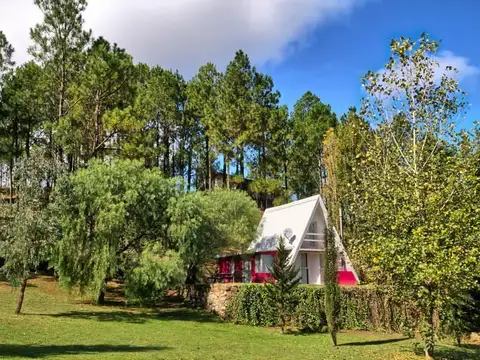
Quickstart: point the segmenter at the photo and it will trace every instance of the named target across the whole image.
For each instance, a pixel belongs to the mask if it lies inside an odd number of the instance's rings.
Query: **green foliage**
[[[341,310],[340,289],[338,283],[338,267],[337,263],[338,251],[335,242],[334,234],[331,228],[327,226],[325,230],[325,234],[326,256],[324,272],[325,284],[325,310],[328,328],[335,346],[337,345],[337,334],[340,329],[340,314]]]
[[[178,196],[179,191],[174,181],[165,178],[156,171],[144,169],[141,163],[118,160],[109,165],[98,161],[91,162],[89,167],[62,179],[57,186],[55,198],[55,205],[62,231],[60,243],[58,243],[56,268],[62,282],[69,286],[78,285],[82,291],[87,290],[96,295],[104,289],[106,279],[115,276],[120,269],[126,273],[132,269],[127,266],[129,257],[142,252],[146,245],[155,244],[169,245],[167,208],[170,201]]]
[[[361,175],[353,208],[356,215],[357,233],[351,243],[358,259],[368,268],[370,279],[391,284],[399,297],[415,300],[422,312],[427,357],[431,357],[437,331],[434,320],[435,313],[444,308],[448,309],[457,297],[477,285],[476,280],[480,272],[478,233],[479,212],[478,199],[479,184],[475,156],[479,149],[469,136],[456,136],[454,119],[463,112],[466,103],[451,68],[441,69],[433,56],[440,45],[423,34],[418,43],[404,38],[391,43],[392,56],[384,71],[379,73],[368,72],[363,81],[368,95],[364,100],[363,112],[369,120],[377,122],[378,126],[368,144],[368,149],[359,171]],[[445,70],[439,81],[436,75],[440,70]]]
[[[82,70],[68,89],[68,94],[73,104],[69,109],[68,114],[60,119],[57,130],[58,141],[71,156],[75,156],[76,166],[85,166],[90,159],[108,154],[110,140],[115,137],[120,137],[135,129],[137,124],[129,122],[130,118],[116,115],[133,101],[134,81],[134,67],[132,57],[116,45],[112,45],[102,37],[93,41],[92,45],[86,51]]]
[[[272,281],[266,285],[267,290],[271,299],[275,302],[277,312],[280,319],[280,325],[283,333],[287,322],[293,311],[295,305],[293,295],[295,290],[300,282],[299,269],[295,269],[295,263],[289,264],[290,251],[286,249],[284,238],[280,238],[275,258],[270,271],[273,277]]]
[[[0,86],[1,84],[2,76],[4,72],[12,66],[15,64],[12,60],[12,56],[14,52],[14,48],[13,47],[8,41],[4,33],[0,30]]]
[[[51,186],[58,171],[54,162],[41,151],[35,151],[30,158],[24,158],[18,163],[14,173],[17,185],[17,202],[13,208],[12,213],[0,236],[0,257],[5,258],[5,263],[1,270],[12,284],[16,286],[23,285],[16,313],[20,313],[26,285],[32,270],[36,271],[41,262],[49,259],[52,253],[55,235],[55,222],[49,206],[49,201]]]
[[[419,312],[413,303],[398,301],[392,296],[391,289],[385,287],[356,286],[356,287],[340,287],[340,298],[339,329],[350,330],[409,332],[419,328]],[[226,318],[230,321],[241,324],[257,326],[280,326],[280,319],[275,303],[265,285],[257,284],[242,285],[234,297],[227,305]],[[297,289],[293,292],[292,301],[295,305],[295,310],[290,320],[290,324],[302,331],[313,332],[328,332],[325,308],[325,287],[317,286],[299,285]]]
[[[292,142],[289,159],[290,182],[293,192],[300,198],[314,195],[319,193],[323,178],[323,171],[321,163],[322,151],[322,143],[324,135],[329,128],[337,126],[337,119],[335,113],[332,112],[330,106],[321,102],[319,97],[310,92],[306,92],[297,102],[294,107],[291,120],[292,124]]]
[[[224,242],[226,239],[223,234],[217,226],[214,214],[209,206],[208,196],[200,192],[196,192],[187,194],[170,205],[169,212],[171,219],[170,233],[175,241],[180,253],[186,264],[190,266],[199,266],[213,259],[225,245]]]
[[[174,288],[183,283],[185,274],[184,263],[179,254],[171,250],[166,251],[157,245],[148,246],[139,254],[134,254],[130,260],[129,266],[132,270],[127,273],[125,280],[125,289],[127,298],[136,299],[140,299],[140,301],[154,303],[159,300],[163,300],[166,290]]]
[[[256,234],[256,230],[261,217],[261,214],[255,203],[248,194],[242,191],[236,191],[221,189],[217,189],[207,193],[207,198],[209,211],[209,215],[214,217],[214,221],[218,230],[222,235],[224,248],[231,248],[239,250],[244,249],[248,246]]]

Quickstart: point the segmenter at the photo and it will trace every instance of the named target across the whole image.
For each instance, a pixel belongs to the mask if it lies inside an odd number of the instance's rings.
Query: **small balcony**
[[[325,251],[325,247],[324,234],[316,233],[306,233],[301,246],[301,250],[314,251]]]

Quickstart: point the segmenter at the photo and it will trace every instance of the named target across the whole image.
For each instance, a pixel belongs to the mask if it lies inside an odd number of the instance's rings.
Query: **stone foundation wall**
[[[207,311],[215,313],[222,318],[224,318],[226,308],[229,302],[235,295],[238,291],[242,284],[229,283],[216,283],[211,285],[209,292],[206,299],[205,308]]]

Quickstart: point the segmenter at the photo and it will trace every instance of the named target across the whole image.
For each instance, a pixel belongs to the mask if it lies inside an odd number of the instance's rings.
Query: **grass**
[[[18,292],[5,283],[0,283],[0,358],[17,360],[26,358],[83,360],[90,359],[260,359],[344,359],[367,360],[393,359],[402,360],[423,358],[413,352],[414,341],[397,335],[357,332],[346,332],[339,335],[340,346],[334,349],[328,334],[294,335],[282,335],[278,330],[235,325],[222,322],[208,313],[176,307],[156,309],[133,308],[114,305],[100,307],[87,304],[59,289],[52,278],[43,277],[31,281],[31,285],[27,288],[23,315],[13,316]],[[438,359],[480,359],[480,345],[458,346],[438,346]]]

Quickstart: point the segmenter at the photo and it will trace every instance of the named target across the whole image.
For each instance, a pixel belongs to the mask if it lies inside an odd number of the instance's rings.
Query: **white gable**
[[[285,229],[291,229],[295,240],[291,244],[287,244],[287,248],[294,248],[299,244],[307,229],[313,213],[319,201],[319,195],[311,197],[280,206],[267,209],[264,213],[258,228],[256,240],[250,245],[249,250],[254,252],[269,251],[275,250],[278,244],[278,239],[283,236]]]

